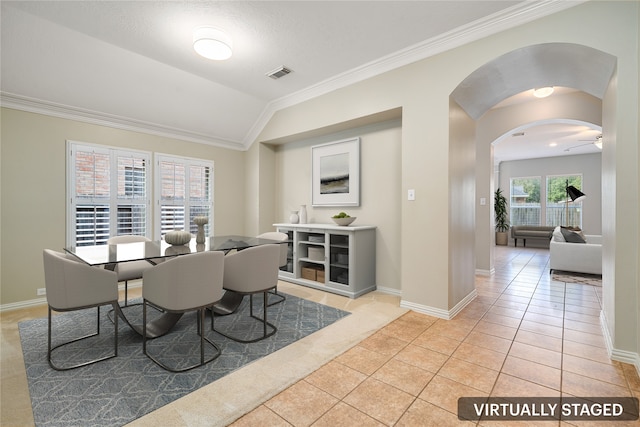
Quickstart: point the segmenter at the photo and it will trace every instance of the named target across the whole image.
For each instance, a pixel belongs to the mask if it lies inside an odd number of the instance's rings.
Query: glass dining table
[[[178,256],[186,256],[190,254],[206,251],[222,251],[227,253],[265,244],[286,244],[287,242],[248,236],[234,235],[224,235],[207,237],[204,243],[197,243],[193,237],[187,245],[170,245],[163,240],[142,242],[81,246],[73,246],[65,247],[64,250],[90,266],[103,267],[108,267],[118,263],[123,263],[143,260],[153,264]],[[183,314],[166,312],[147,323],[147,338],[155,338],[166,334],[178,321]],[[242,301],[243,295],[230,291],[225,291],[222,299],[212,307],[212,312],[218,315],[227,315],[235,312]],[[120,306],[116,306],[117,313],[133,330],[142,335],[142,325],[132,323],[127,317]]]

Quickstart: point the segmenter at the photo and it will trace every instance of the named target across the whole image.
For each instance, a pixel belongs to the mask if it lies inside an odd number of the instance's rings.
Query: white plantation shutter
[[[156,162],[156,177],[157,187],[161,190],[156,194],[157,218],[157,223],[160,224],[159,233],[155,238],[160,238],[169,231],[176,229],[183,229],[195,234],[198,229],[193,220],[195,216],[209,216],[209,223],[205,227],[205,233],[209,236],[212,229],[213,167],[213,162],[196,159],[159,155]]]
[[[69,208],[67,216],[67,245],[78,246],[105,244],[109,237],[124,234],[149,235],[149,216],[148,211],[150,204],[148,170],[151,154],[144,152],[127,151],[101,146],[96,146],[69,141],[67,145],[69,161],[67,165],[67,175],[69,202]]]
[[[117,193],[117,202],[118,206],[117,219],[117,235],[133,234],[147,236],[147,207],[149,204],[149,198],[147,192],[147,175],[148,159],[134,156],[129,153],[119,151],[117,154],[117,168],[118,172]]]

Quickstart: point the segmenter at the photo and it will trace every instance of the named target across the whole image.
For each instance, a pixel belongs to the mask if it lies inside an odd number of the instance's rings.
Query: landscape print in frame
[[[360,138],[353,138],[319,145],[312,146],[312,206],[360,206],[360,156],[359,152],[360,144]]]

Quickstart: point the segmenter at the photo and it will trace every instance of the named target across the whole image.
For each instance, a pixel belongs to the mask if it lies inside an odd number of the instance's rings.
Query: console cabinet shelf
[[[279,232],[285,233],[289,236],[287,265],[281,268],[279,279],[354,298],[376,289],[375,268],[375,246],[376,228],[372,226],[340,226],[329,224],[273,224]]]

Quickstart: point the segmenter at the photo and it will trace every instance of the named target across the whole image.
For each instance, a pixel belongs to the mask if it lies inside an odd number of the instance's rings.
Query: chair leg
[[[283,295],[278,293],[277,288],[277,286],[273,288],[273,291],[269,291],[269,293],[277,298],[277,300],[268,304],[268,306],[272,306],[281,303],[286,300],[286,297]]]
[[[221,350],[216,344],[204,335],[205,308],[199,309],[197,311],[197,320],[196,331],[200,338],[200,359],[199,363],[193,364],[183,368],[177,368],[171,367],[161,361],[156,357],[150,354],[147,348],[146,323],[146,311],[148,303],[147,301],[143,301],[143,353],[156,364],[166,370],[175,373],[184,372],[204,365],[214,360],[220,356]],[[205,342],[211,346],[215,351],[212,357],[205,360]]]
[[[268,290],[266,290],[262,292],[263,294],[263,308],[264,306],[263,318],[258,317],[253,314],[253,294],[250,294],[250,298],[249,302],[250,306],[250,317],[255,319],[263,323],[263,332],[262,336],[252,339],[245,340],[228,334],[217,329],[213,328],[213,323],[211,328],[216,332],[234,341],[242,343],[251,343],[259,341],[267,338],[273,335],[277,332],[277,327],[273,324],[267,321],[267,310],[268,306],[267,302],[268,298]],[[272,329],[269,333],[268,328]]]
[[[127,307],[128,305],[128,282],[129,281],[125,280],[125,297],[124,306]]]
[[[47,359],[50,366],[54,369],[60,371],[64,371],[90,365],[102,361],[117,357],[118,353],[118,316],[115,316],[114,325],[114,347],[113,354],[88,361],[65,367],[56,365],[52,360],[54,351],[64,346],[84,340],[96,336],[100,334],[100,306],[96,306],[97,318],[96,332],[92,333],[52,347],[52,309],[50,305],[48,308],[48,326],[47,349]],[[117,300],[110,303],[113,305],[118,303]]]

